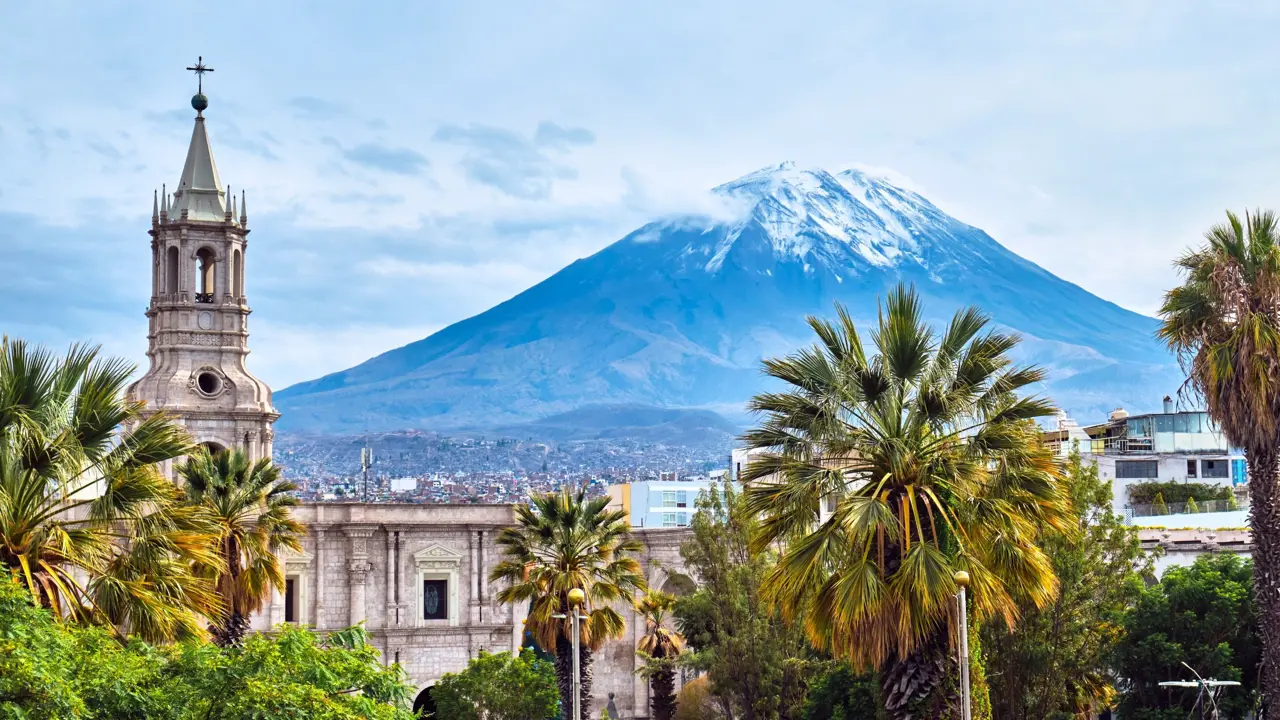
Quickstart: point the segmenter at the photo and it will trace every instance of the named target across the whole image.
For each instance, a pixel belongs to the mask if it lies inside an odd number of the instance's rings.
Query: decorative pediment
[[[286,572],[291,572],[303,571],[309,569],[313,560],[313,555],[304,552],[298,553],[286,549],[280,554],[280,559],[285,568]]]
[[[421,569],[455,569],[460,566],[462,555],[454,550],[438,544],[433,544],[417,551],[413,555],[416,565]]]

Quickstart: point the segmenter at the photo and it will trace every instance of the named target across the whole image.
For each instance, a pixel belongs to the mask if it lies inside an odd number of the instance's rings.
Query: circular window
[[[197,384],[200,391],[207,395],[215,395],[221,388],[221,379],[213,372],[206,371],[200,373],[197,377]]]

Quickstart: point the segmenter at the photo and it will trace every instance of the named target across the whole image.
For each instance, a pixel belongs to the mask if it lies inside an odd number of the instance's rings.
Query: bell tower
[[[213,449],[241,448],[254,460],[272,456],[273,422],[280,416],[273,407],[270,388],[247,370],[249,309],[246,298],[245,275],[249,232],[243,190],[238,207],[229,187],[224,190],[211,151],[203,114],[209,103],[202,91],[202,74],[213,71],[201,61],[189,68],[200,76],[199,92],[190,101],[197,114],[181,178],[172,196],[164,188],[153,200],[151,235],[152,265],[152,294],[147,312],[150,368],[128,391],[130,399],[146,401],[148,411],[163,410],[180,421],[196,441]]]

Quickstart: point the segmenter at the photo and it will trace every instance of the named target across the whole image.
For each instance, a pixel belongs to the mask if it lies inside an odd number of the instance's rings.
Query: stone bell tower
[[[209,104],[201,88],[191,103],[197,114],[181,178],[172,197],[164,190],[153,201],[152,229],[152,294],[147,311],[150,367],[144,376],[129,388],[129,398],[146,401],[148,411],[163,410],[180,420],[196,441],[212,449],[241,448],[254,460],[272,455],[272,423],[280,416],[273,407],[270,388],[247,370],[248,341],[245,269],[249,233],[243,190],[238,209],[229,188],[223,189],[208,139],[203,112]],[[212,70],[199,63],[190,69],[201,75]]]

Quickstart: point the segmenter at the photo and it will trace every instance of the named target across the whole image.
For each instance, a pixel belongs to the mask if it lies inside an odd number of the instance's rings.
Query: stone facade
[[[247,370],[249,309],[244,281],[249,228],[243,200],[237,218],[234,197],[222,189],[201,113],[197,117],[183,173],[174,195],[155,199],[151,226],[152,292],[147,312],[150,368],[128,391],[130,398],[147,402],[147,411],[165,410],[180,420],[197,442],[214,449],[241,448],[254,460],[272,455],[272,423],[279,416],[272,405],[270,388]]]
[[[429,505],[337,503],[307,503],[297,508],[294,515],[308,527],[302,552],[283,557],[290,591],[274,593],[270,603],[252,618],[252,628],[261,632],[287,621],[311,625],[321,632],[363,623],[387,663],[400,662],[420,694],[435,684],[444,673],[461,671],[479,651],[498,652],[519,650],[525,609],[501,605],[497,600],[498,587],[487,578],[502,553],[494,541],[501,529],[515,523],[512,505]],[[645,629],[630,606],[618,608],[627,620],[627,636],[604,646],[596,656],[593,718],[612,698],[624,718],[647,718],[647,684],[636,675],[635,648]],[[638,530],[647,548],[642,561],[651,586],[679,591],[692,585],[682,574],[678,545],[687,535],[687,530]],[[440,619],[425,619],[428,583],[446,587]]]

